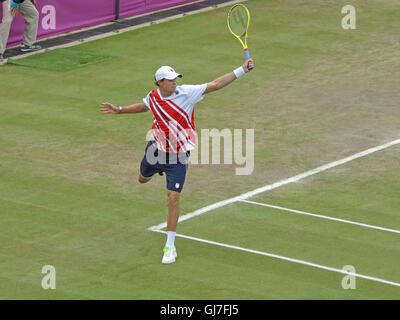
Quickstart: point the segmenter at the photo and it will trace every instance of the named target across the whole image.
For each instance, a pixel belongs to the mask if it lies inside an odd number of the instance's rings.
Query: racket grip
[[[250,55],[249,51],[248,49],[244,49],[245,57],[246,55],[246,60],[249,60],[251,58]],[[254,68],[250,66],[249,67],[248,65],[248,70],[250,70]]]

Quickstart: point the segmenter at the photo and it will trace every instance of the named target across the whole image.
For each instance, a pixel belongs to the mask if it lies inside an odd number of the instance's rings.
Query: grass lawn
[[[244,59],[240,45],[227,30],[225,19],[227,7],[178,19],[72,47],[35,55],[0,66],[0,229],[0,299],[399,299],[400,287],[358,279],[356,290],[345,290],[340,286],[343,275],[289,262],[180,238],[176,240],[179,257],[176,263],[168,266],[160,264],[166,236],[146,229],[167,220],[165,177],[156,177],[146,185],[137,184],[138,167],[144,154],[146,132],[152,127],[151,112],[135,115],[104,115],[99,112],[100,103],[107,101],[119,105],[129,105],[140,101],[153,87],[154,72],[160,65],[171,65],[184,76],[179,83],[199,84],[211,81],[241,65]],[[253,15],[248,44],[256,65],[254,71],[222,90],[208,95],[195,109],[197,129],[255,129],[255,169],[250,176],[235,175],[236,165],[190,165],[180,204],[182,214],[292,176],[372,147],[400,138],[400,79],[398,75],[400,60],[398,29],[400,6],[397,0],[330,1],[250,0],[246,3]],[[177,225],[180,233],[339,268],[353,264],[359,273],[400,283],[400,274],[397,268],[400,252],[399,235],[281,212],[243,202],[222,208]],[[399,173],[400,154],[398,145],[291,185],[260,195],[251,200],[400,230]],[[341,8],[349,3],[357,9],[357,30],[343,30]],[[57,273],[57,290],[42,290],[43,265],[54,265]]]

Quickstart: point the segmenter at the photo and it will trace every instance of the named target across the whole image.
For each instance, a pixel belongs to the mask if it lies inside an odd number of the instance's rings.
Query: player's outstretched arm
[[[145,104],[143,103],[139,103],[124,107],[114,106],[113,104],[106,102],[105,102],[101,104],[100,111],[105,114],[110,113],[114,114],[127,113],[138,113],[145,112],[149,110]]]
[[[249,72],[249,66],[253,67],[254,69],[254,60],[250,59],[245,61],[245,62],[242,66],[235,70],[222,76],[207,84],[207,89],[205,90],[205,94],[218,90],[228,85],[238,78],[244,74]]]

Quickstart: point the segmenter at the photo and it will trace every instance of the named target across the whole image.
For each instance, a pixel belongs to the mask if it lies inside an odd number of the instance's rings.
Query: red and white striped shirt
[[[154,117],[151,135],[151,139],[154,145],[160,150],[165,152],[180,153],[184,153],[194,149],[196,144],[196,136],[194,118],[194,105],[203,99],[207,84],[200,85],[187,85],[177,86],[176,91],[170,96],[165,98],[161,96],[159,89],[151,91],[143,100],[145,104],[152,112]]]

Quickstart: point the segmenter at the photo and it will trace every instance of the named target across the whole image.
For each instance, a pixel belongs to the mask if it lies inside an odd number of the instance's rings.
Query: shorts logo
[[[179,183],[176,183],[175,186],[176,189],[179,189],[180,185]]]

